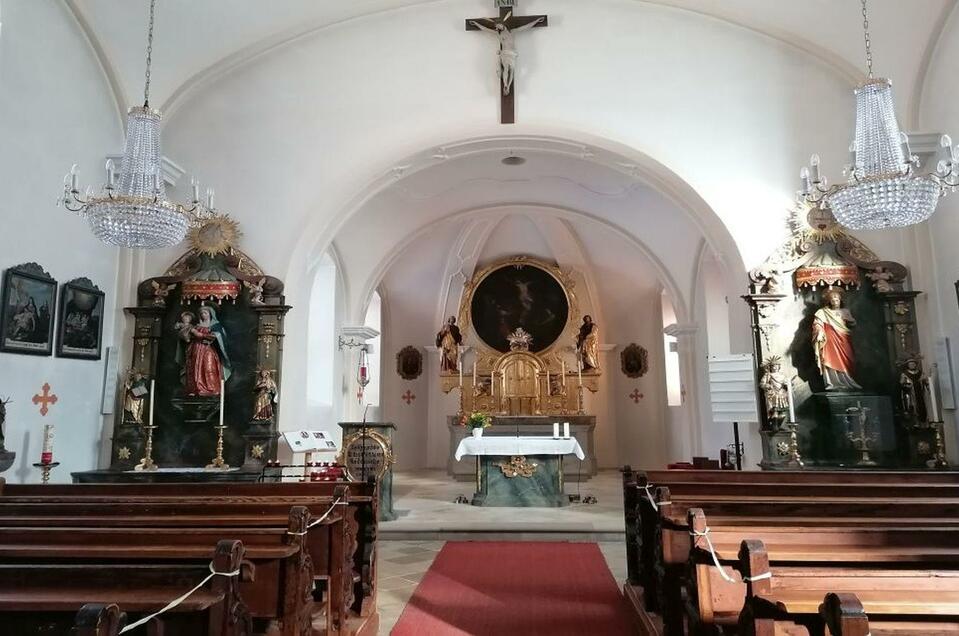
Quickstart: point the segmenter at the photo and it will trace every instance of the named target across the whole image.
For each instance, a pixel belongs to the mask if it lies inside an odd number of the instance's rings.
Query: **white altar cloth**
[[[509,456],[534,455],[561,455],[574,454],[581,460],[585,460],[585,453],[576,438],[526,437],[504,436],[485,436],[478,438],[470,436],[460,441],[453,458],[459,461],[464,455],[486,455]]]

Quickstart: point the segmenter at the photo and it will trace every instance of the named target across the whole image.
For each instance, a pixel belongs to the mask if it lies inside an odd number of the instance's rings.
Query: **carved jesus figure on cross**
[[[548,17],[544,15],[528,16],[514,16],[511,8],[513,1],[499,3],[501,16],[494,18],[468,19],[466,23],[467,30],[480,30],[494,35],[498,42],[498,50],[497,54],[498,72],[501,82],[501,123],[514,123],[514,86],[516,63],[518,56],[514,37],[515,33],[526,31],[535,27],[548,27]]]
[[[515,67],[518,54],[515,44],[514,33],[525,31],[533,28],[545,20],[545,16],[538,16],[522,25],[511,28],[508,25],[512,13],[507,13],[506,18],[499,20],[491,20],[493,27],[491,28],[481,21],[471,20],[470,24],[483,31],[488,32],[497,37],[499,45],[498,55],[499,69],[499,74],[501,78],[503,94],[507,95],[511,93],[515,71]]]

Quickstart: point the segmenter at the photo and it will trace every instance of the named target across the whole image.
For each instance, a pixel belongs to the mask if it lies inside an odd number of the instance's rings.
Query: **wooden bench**
[[[711,633],[715,625],[736,625],[744,606],[747,586],[735,569],[739,565],[740,549],[744,537],[764,542],[770,565],[792,573],[805,569],[805,576],[818,576],[844,567],[848,571],[859,571],[871,568],[912,568],[918,570],[959,569],[959,528],[907,528],[881,525],[854,527],[764,526],[727,526],[715,523],[699,509],[689,509],[688,525],[694,536],[687,566],[684,594],[688,625],[691,633]],[[722,573],[716,566],[717,560],[722,568]],[[817,604],[823,599],[819,593]]]
[[[349,528],[357,548],[352,552],[354,576],[351,611],[361,618],[374,618],[376,613],[376,549],[378,506],[376,481],[362,482],[252,483],[163,484],[95,484],[21,485],[5,484],[0,477],[0,501],[27,503],[73,502],[80,503],[128,502],[147,499],[158,502],[167,501],[178,503],[190,500],[224,504],[245,502],[262,506],[306,505],[315,516],[322,514],[328,502],[327,498],[336,496],[337,489],[345,487],[349,490],[349,508],[354,513],[345,515],[348,525],[352,518],[357,526]]]
[[[739,619],[740,633],[762,636],[787,633],[801,627],[811,634],[822,633],[827,625],[834,636],[865,636],[869,634],[959,634],[959,571],[954,569],[914,568],[907,563],[891,570],[886,562],[859,561],[855,566],[829,567],[818,565],[803,567],[771,565],[770,556],[761,540],[742,541],[739,556],[739,571],[747,578],[745,606]]]
[[[639,473],[626,469],[623,474],[628,576],[624,591],[632,603],[644,631],[682,633],[682,584],[691,547],[686,511],[690,506],[702,505],[710,515],[710,524],[736,523],[740,525],[821,526],[841,525],[852,526],[881,523],[918,526],[944,522],[942,515],[959,511],[959,500],[942,500],[937,497],[943,493],[951,494],[949,479],[956,474],[935,473],[938,484],[930,485],[917,481],[927,473],[879,473],[880,481],[888,481],[886,490],[866,481],[871,474],[853,473],[851,481],[858,497],[846,496],[836,482],[847,477],[846,473],[790,473],[751,473],[712,471],[714,483],[678,482],[682,494],[674,495],[669,487],[647,488],[651,476],[687,479],[692,474],[701,475],[711,471],[666,471]],[[745,473],[751,480],[762,480],[757,488],[742,477]],[[653,612],[662,612],[665,624],[660,624]],[[900,497],[896,501],[887,499],[890,492]],[[721,481],[732,475],[732,485]],[[808,483],[802,483],[808,475],[815,475]],[[950,518],[946,525],[959,525]],[[699,495],[701,489],[710,494]],[[789,483],[792,478],[801,483]]]
[[[223,540],[216,543],[216,548],[198,555],[152,560],[143,554],[136,561],[112,563],[85,557],[81,559],[64,558],[22,559],[10,555],[15,551],[5,550],[0,571],[0,624],[6,634],[66,633],[72,624],[80,626],[80,634],[110,634],[121,628],[119,610],[143,614],[156,612],[204,579],[212,571],[228,574],[239,570],[244,556],[244,546],[238,541]],[[251,617],[240,594],[238,576],[213,576],[209,582],[177,607],[148,623],[149,634],[191,634],[217,636],[244,636],[250,633]],[[95,613],[88,603],[97,603],[118,608]],[[106,626],[94,622],[94,618],[111,620]]]
[[[242,528],[273,528],[278,531],[286,531],[290,514],[290,505],[269,500],[253,500],[236,503],[224,503],[197,498],[182,498],[178,501],[142,499],[120,502],[112,500],[85,501],[81,498],[57,497],[48,500],[11,497],[0,497],[0,527],[152,527],[181,528],[187,531],[197,528],[214,528],[236,537]],[[357,524],[352,516],[356,511],[348,506],[349,490],[342,486],[334,489],[335,496],[300,498],[311,505],[300,508],[315,511],[315,516],[327,514],[335,502],[340,502],[328,528],[317,528],[303,536],[303,542],[311,560],[318,589],[315,597],[327,607],[328,632],[337,633],[345,629],[350,619],[350,608],[355,603],[354,590],[357,577],[353,571]],[[271,581],[260,576],[257,594],[267,593]]]
[[[126,615],[119,608],[116,604],[103,604],[91,603],[83,605],[76,616],[71,636],[118,636],[127,623]]]
[[[327,633],[333,633],[345,618],[347,607],[343,592],[352,581],[344,547],[346,535],[341,517],[332,515],[309,531],[310,515],[306,507],[291,508],[282,523],[247,526],[240,525],[206,524],[202,519],[184,524],[174,516],[147,528],[139,524],[128,527],[122,514],[102,517],[102,526],[65,526],[60,519],[26,529],[18,525],[6,525],[0,519],[0,558],[15,563],[37,564],[53,560],[60,564],[86,559],[111,562],[148,558],[150,562],[195,557],[205,546],[224,536],[240,538],[246,547],[245,561],[252,566],[240,584],[240,590],[253,618],[270,623],[281,635],[292,636],[311,633],[315,610],[312,596],[314,585],[314,565],[308,545],[313,542],[313,553],[325,553],[323,563],[337,583],[326,597],[323,614]],[[132,611],[126,605],[120,605],[126,611]]]

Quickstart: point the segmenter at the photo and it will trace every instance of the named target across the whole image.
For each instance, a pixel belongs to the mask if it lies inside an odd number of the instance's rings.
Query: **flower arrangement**
[[[473,412],[468,414],[464,414],[461,419],[460,425],[471,429],[484,429],[492,426],[492,418],[488,413],[480,412]]]

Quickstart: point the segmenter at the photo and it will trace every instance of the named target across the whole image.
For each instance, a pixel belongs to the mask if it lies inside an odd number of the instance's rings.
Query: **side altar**
[[[121,385],[109,469],[74,473],[75,482],[256,480],[266,462],[276,458],[280,383],[285,315],[291,308],[285,304],[283,282],[264,273],[257,263],[236,247],[240,234],[237,224],[226,216],[217,214],[189,231],[189,249],[161,275],[143,281],[137,288],[137,304],[124,310],[133,320],[131,362]]]
[[[841,467],[903,469],[946,468],[941,411],[935,390],[935,368],[928,372],[921,350],[915,298],[922,293],[909,287],[908,269],[900,263],[884,260],[863,243],[843,230],[827,208],[819,206],[797,209],[791,223],[792,234],[763,264],[749,273],[750,289],[744,297],[751,310],[757,381],[762,408],[760,430],[764,469],[831,468]]]

